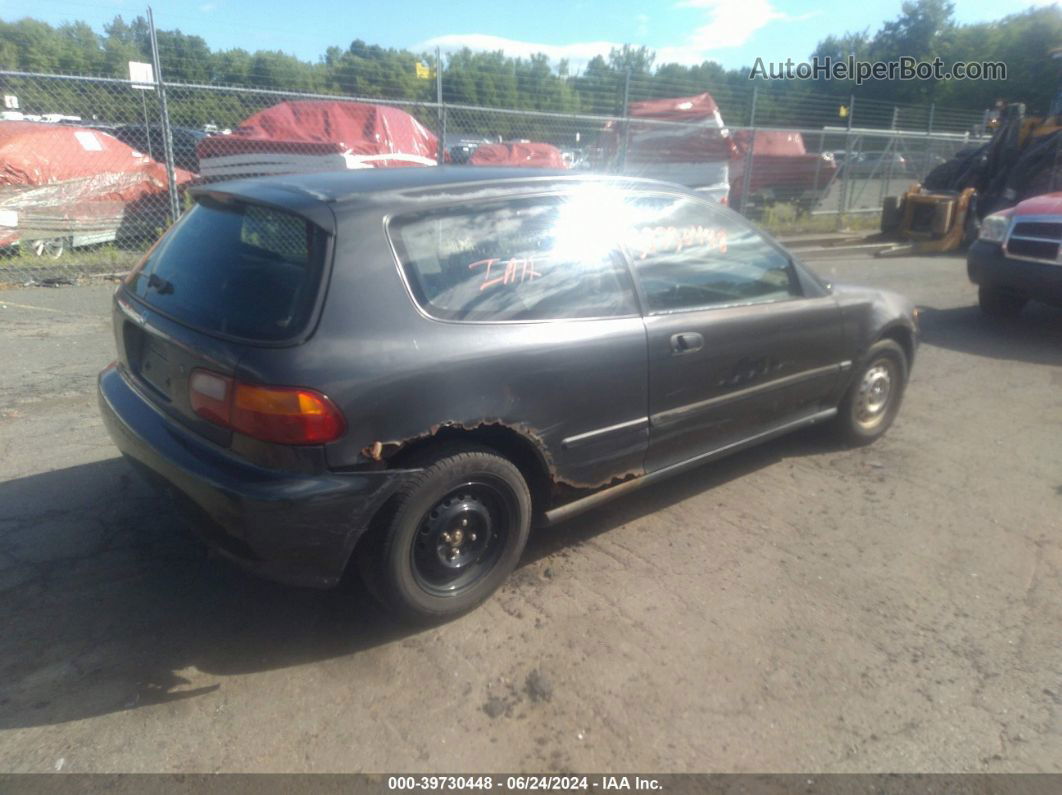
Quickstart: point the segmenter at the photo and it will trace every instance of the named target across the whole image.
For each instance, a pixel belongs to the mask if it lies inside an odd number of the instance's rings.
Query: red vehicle
[[[736,145],[724,125],[717,104],[709,93],[704,93],[692,96],[649,100],[630,103],[628,110],[631,122],[609,122],[603,131],[601,144],[605,158],[618,162],[621,173],[683,184],[726,204],[730,186],[729,168],[737,153]]]
[[[0,247],[19,245],[31,248],[38,254],[58,257],[65,248],[115,241],[122,233],[131,236],[153,235],[168,215],[166,167],[103,131],[69,125],[20,121],[0,121]],[[177,168],[176,178],[179,185],[188,182],[193,174]]]
[[[832,155],[807,153],[802,135],[797,131],[774,130],[739,130],[731,134],[737,149],[730,168],[731,201],[744,210],[776,202],[794,202],[802,210],[809,210],[824,197],[838,171]],[[747,201],[742,201],[746,167],[751,152],[751,165]]]
[[[230,135],[211,136],[199,142],[197,149],[202,178],[213,179],[370,168],[437,165],[439,152],[439,139],[411,115],[397,107],[353,102],[313,100],[283,102],[250,116]]]
[[[967,266],[969,279],[979,286],[979,300],[982,310],[988,315],[1001,318],[1017,316],[1030,300],[1062,308],[1062,191],[1029,198],[1012,207],[987,216],[981,222],[979,239],[969,248]]]
[[[560,150],[554,146],[545,143],[521,141],[486,144],[478,146],[469,158],[468,164],[479,166],[506,166],[553,169],[564,169],[569,168]]]

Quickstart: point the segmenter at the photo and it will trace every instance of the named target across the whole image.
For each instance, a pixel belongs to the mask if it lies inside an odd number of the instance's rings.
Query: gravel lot
[[[380,618],[356,583],[332,592],[294,590],[258,581],[205,554],[117,456],[96,416],[94,374],[113,357],[107,312],[111,286],[0,291],[0,770],[7,771],[844,771],[1062,771],[1062,313],[1031,307],[1015,324],[995,325],[981,318],[960,257],[875,260],[862,255],[813,263],[824,276],[901,289],[924,306],[924,339],[899,421],[881,443],[859,450],[837,449],[812,429],[648,489],[534,537],[524,562],[507,587],[484,607],[449,625],[413,634]]]

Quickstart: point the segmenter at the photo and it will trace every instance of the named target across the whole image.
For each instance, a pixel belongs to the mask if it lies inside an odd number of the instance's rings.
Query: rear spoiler
[[[329,202],[301,188],[285,184],[281,181],[242,181],[194,186],[187,191],[197,203],[202,199],[222,204],[240,203],[259,205],[296,215],[315,225],[333,237],[336,231],[336,219]]]

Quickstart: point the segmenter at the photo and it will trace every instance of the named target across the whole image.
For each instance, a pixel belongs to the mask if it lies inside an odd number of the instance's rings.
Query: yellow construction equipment
[[[991,140],[976,148],[960,151],[952,160],[937,167],[919,184],[913,184],[901,197],[887,197],[883,204],[881,227],[883,236],[898,240],[897,245],[878,252],[878,257],[953,251],[976,239],[981,218],[1029,197],[1062,189],[1062,96],[1061,92],[1046,117],[1026,117],[1024,104],[1004,106]]]

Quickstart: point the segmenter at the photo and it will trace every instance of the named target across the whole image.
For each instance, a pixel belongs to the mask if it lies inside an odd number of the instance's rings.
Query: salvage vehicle
[[[730,203],[747,216],[772,204],[792,202],[799,212],[810,212],[828,193],[838,172],[832,153],[807,153],[802,133],[786,130],[739,130],[732,133],[737,151],[730,167]],[[748,196],[744,197],[746,177],[748,182]],[[746,165],[750,170],[746,176]]]
[[[627,107],[628,119],[610,121],[605,124],[598,141],[600,161],[595,166],[630,176],[649,178],[682,184],[723,204],[728,204],[730,187],[730,163],[740,155],[734,140],[722,119],[718,105],[708,92],[696,95],[631,102]]]
[[[104,421],[120,451],[187,510],[196,529],[222,553],[263,575],[298,585],[334,586],[354,560],[372,591],[387,607],[408,620],[438,620],[465,612],[491,594],[517,565],[532,525],[561,522],[621,494],[799,428],[826,422],[851,443],[869,443],[883,434],[897,415],[917,343],[916,311],[906,299],[883,291],[829,285],[737,214],[685,188],[656,181],[555,172],[446,166],[304,175],[197,186],[191,208],[114,293],[113,321],[118,358],[99,375],[99,399]]]
[[[21,121],[0,121],[0,251],[21,249],[52,258],[59,258],[66,249],[145,238],[168,221],[167,178],[165,167],[102,130],[65,124]],[[177,168],[174,176],[179,187],[189,182],[193,175]]]
[[[208,181],[288,174],[360,169],[435,166],[439,161],[440,141],[432,132],[413,116],[398,107],[338,100],[300,100],[281,102],[258,112],[244,120],[229,135],[211,135],[200,140],[195,148],[202,179]]]
[[[1062,308],[1062,194],[1057,192],[1026,199],[1015,206],[987,216],[983,219],[978,240],[970,247],[967,257],[967,267],[970,280],[979,286],[979,305],[986,315],[999,318],[1009,318],[1018,315],[1029,301],[1037,301]]]
[[[901,178],[908,176],[909,172],[909,164],[907,159],[903,154],[893,151],[869,151],[865,152],[852,153],[850,157],[846,158],[841,169],[841,175],[845,178],[878,178],[882,179]]]
[[[138,124],[123,124],[113,131],[114,136],[128,145],[160,162],[165,162],[165,146],[162,126],[157,124],[150,125]],[[200,168],[197,152],[197,145],[209,135],[202,130],[187,127],[171,126],[172,149],[175,166],[197,175]]]
[[[560,149],[548,143],[525,141],[504,142],[484,144],[478,147],[467,160],[469,165],[495,167],[510,167],[555,169],[566,169],[568,166]]]

